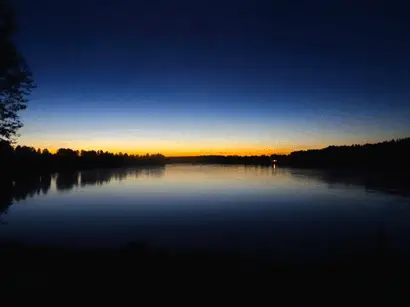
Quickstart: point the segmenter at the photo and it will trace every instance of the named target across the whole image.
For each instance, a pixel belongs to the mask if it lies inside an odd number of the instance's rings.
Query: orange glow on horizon
[[[301,150],[305,148],[296,148],[286,149],[282,148],[278,149],[270,148],[264,148],[260,149],[256,148],[236,149],[226,149],[222,150],[218,149],[198,150],[148,150],[137,150],[115,149],[110,149],[101,147],[99,148],[79,148],[67,146],[66,147],[42,146],[36,146],[25,144],[17,144],[23,146],[29,146],[38,149],[42,150],[47,149],[52,153],[56,153],[59,148],[69,148],[73,150],[79,150],[77,151],[85,150],[89,151],[90,150],[109,152],[117,154],[119,153],[136,155],[155,154],[162,154],[168,157],[186,157],[190,156],[213,155],[222,155],[226,156],[231,155],[246,156],[257,155],[288,154],[293,151],[297,150]]]
[[[231,155],[245,156],[258,155],[288,154],[294,151],[312,149],[326,148],[330,144],[324,140],[312,143],[302,142],[298,144],[294,141],[284,141],[252,142],[246,141],[242,142],[225,142],[222,140],[182,140],[158,140],[154,139],[141,142],[136,142],[125,140],[92,140],[88,141],[67,139],[53,140],[40,140],[22,139],[15,145],[23,145],[32,147],[43,150],[48,149],[51,153],[55,153],[59,148],[68,148],[79,151],[84,150],[90,151],[91,150],[109,152],[117,154],[120,153],[137,155],[154,154],[162,154],[168,157],[195,156],[208,155],[222,155],[226,156]]]
[[[109,136],[105,137],[92,137],[82,138],[70,135],[63,135],[59,137],[56,135],[40,137],[27,135],[18,139],[18,144],[38,148],[42,150],[47,148],[50,152],[54,153],[60,148],[69,148],[75,150],[92,150],[116,153],[124,153],[137,155],[154,154],[162,154],[167,157],[184,156],[217,155],[236,155],[241,156],[283,154],[288,154],[294,151],[325,148],[330,145],[346,145],[367,142],[378,141],[380,140],[367,140],[360,142],[354,139],[341,139],[335,140],[328,138],[295,138],[283,136],[283,137],[278,136],[270,138],[241,139],[238,137],[227,138],[223,137],[183,137],[179,138],[159,137],[146,138],[127,136],[122,138]]]

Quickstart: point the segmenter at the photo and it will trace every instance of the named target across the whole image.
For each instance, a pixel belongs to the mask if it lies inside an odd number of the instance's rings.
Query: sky
[[[162,153],[169,156],[205,154],[258,154],[287,153],[294,150],[325,147],[329,145],[360,144],[410,136],[410,22],[405,1],[240,1],[210,1],[54,0],[14,0],[20,30],[14,39],[33,71],[37,87],[30,98],[28,108],[20,114],[24,124],[18,143],[39,148],[101,149],[116,152],[141,153]]]

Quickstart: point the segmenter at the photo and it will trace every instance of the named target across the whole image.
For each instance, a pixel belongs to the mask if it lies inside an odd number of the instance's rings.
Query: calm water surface
[[[330,253],[342,253],[347,250],[381,248],[407,253],[410,245],[410,199],[407,194],[396,191],[392,187],[357,176],[345,176],[319,171],[266,167],[179,165],[169,165],[163,168],[123,169],[79,172],[17,180],[9,186],[4,183],[0,198],[0,239],[13,240],[32,243],[46,243],[70,245],[84,247],[117,247],[132,242],[142,242],[148,246],[175,249],[205,249],[209,251],[228,251],[259,255],[324,257]]]

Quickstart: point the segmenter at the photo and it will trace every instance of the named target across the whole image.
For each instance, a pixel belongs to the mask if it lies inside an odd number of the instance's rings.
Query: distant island
[[[222,155],[202,155],[204,156],[172,157],[168,157],[166,161],[169,163],[177,163],[200,164],[231,164],[254,165],[272,165],[273,161],[271,157],[267,155],[253,156],[246,156],[230,155],[226,156]]]
[[[13,147],[8,142],[0,141],[0,169],[13,171],[26,172],[30,171],[45,172],[102,168],[108,168],[132,166],[162,166],[172,163],[207,164],[229,164],[252,165],[264,165],[269,166],[274,164],[282,166],[322,168],[372,168],[397,167],[410,169],[410,137],[373,144],[342,146],[331,146],[321,149],[315,149],[300,151],[295,151],[287,155],[236,156],[210,155],[187,157],[166,157],[161,154],[132,155],[125,153],[111,153],[100,150],[81,151],[64,148],[59,149],[54,154],[46,149],[42,150],[24,146]]]

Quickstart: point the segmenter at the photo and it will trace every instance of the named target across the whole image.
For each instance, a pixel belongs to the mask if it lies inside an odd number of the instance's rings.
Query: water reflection
[[[35,176],[17,177],[13,179],[7,178],[1,178],[0,181],[1,188],[0,195],[0,212],[6,211],[9,205],[14,201],[19,201],[24,200],[29,197],[42,194],[47,194],[50,188],[51,182],[51,175],[38,175],[40,176]]]
[[[184,182],[188,184],[193,181],[201,183],[212,182],[217,186],[226,184],[230,180],[235,179],[247,181],[249,185],[255,185],[266,183],[267,178],[272,176],[289,180],[288,184],[285,180],[284,185],[291,185],[290,181],[313,182],[326,183],[328,188],[352,186],[363,188],[367,191],[373,191],[385,193],[392,193],[406,197],[410,196],[410,190],[407,175],[392,172],[388,173],[368,172],[358,172],[334,170],[313,170],[285,168],[256,166],[214,166],[205,165],[201,166],[189,166],[191,171],[187,172],[185,166],[168,166],[170,169],[169,174],[162,180],[167,183]],[[13,202],[18,202],[34,196],[47,194],[54,181],[57,192],[68,192],[75,188],[90,186],[98,186],[109,184],[112,180],[119,181],[131,178],[141,178],[146,179],[164,177],[166,167],[151,167],[131,169],[133,168],[92,170],[78,172],[62,173],[52,175],[20,176],[13,178],[0,178],[1,187],[0,194],[0,213],[6,211]]]
[[[121,180],[127,176],[126,172],[115,172],[103,170],[98,170],[96,171],[90,171],[82,172],[77,174],[78,181],[80,182],[81,187],[84,187],[90,185],[102,185],[110,182],[111,178],[115,178],[117,180]]]
[[[158,178],[162,177],[164,174],[165,168],[161,167],[158,167],[154,168],[142,168],[135,170],[134,171],[135,177],[139,177],[141,176]]]
[[[314,180],[326,183],[328,188],[345,187],[354,186],[363,188],[368,192],[378,192],[399,195],[405,197],[409,197],[410,195],[409,174],[404,173],[397,170],[383,171],[372,170],[372,171],[335,170],[330,169],[326,170],[298,169],[289,169],[292,177],[303,181]]]
[[[79,174],[78,172],[74,172],[72,173],[63,173],[57,174],[56,181],[56,187],[58,191],[68,191],[72,189],[77,186],[78,186],[79,178]]]
[[[167,165],[167,167],[96,170],[17,178],[10,180],[3,178],[0,193],[0,210],[5,211],[14,203],[7,216],[0,214],[0,218],[6,225],[0,230],[0,238],[67,244],[113,246],[139,241],[171,247],[226,248],[246,251],[282,253],[285,258],[285,250],[299,254],[309,246],[308,250],[316,250],[325,253],[327,248],[337,248],[338,253],[346,245],[370,246],[380,241],[378,234],[382,231],[389,244],[400,246],[409,246],[410,242],[403,242],[403,233],[410,234],[408,220],[410,216],[409,195],[406,175],[371,172],[364,173],[329,170],[313,170],[272,167],[207,165]],[[378,191],[371,195],[366,191]]]
[[[75,188],[81,187],[108,184],[112,180],[116,180],[120,181],[130,176],[139,177],[153,177],[158,178],[164,175],[165,167],[151,167],[149,168],[127,169],[113,169],[95,170],[76,172],[41,175],[19,176],[12,178],[6,177],[0,178],[0,214],[7,211],[10,205],[14,202],[18,202],[39,195],[45,195],[49,192],[52,182],[55,182],[56,190],[60,192],[68,192]]]
[[[150,177],[154,177],[158,178],[164,175],[165,169],[164,167],[151,167],[149,168],[145,168],[129,169],[125,168],[121,169],[112,169],[92,170],[70,173],[61,173],[57,175],[56,183],[56,187],[57,191],[63,192],[68,190],[69,191],[77,187],[95,186],[99,186],[110,183],[112,180],[121,181],[129,177],[142,177],[146,178]]]
[[[32,197],[36,195],[47,194],[50,189],[51,177],[48,173],[47,175],[23,177],[18,179],[13,182],[13,198],[17,201],[24,200],[28,197]]]
[[[34,196],[43,194],[43,195],[47,194],[50,189],[51,181],[51,175],[40,175],[38,176],[34,176],[18,177],[13,180],[9,178],[0,178],[0,223],[3,223],[1,216],[3,213],[7,213],[9,206],[14,202],[21,201]]]

